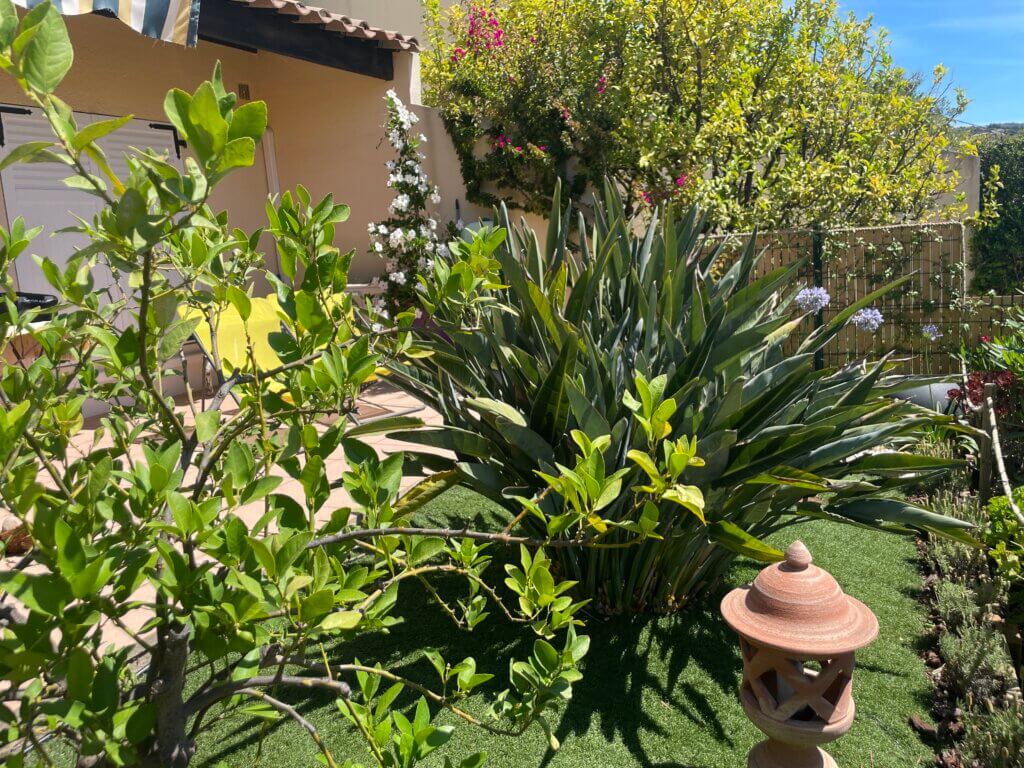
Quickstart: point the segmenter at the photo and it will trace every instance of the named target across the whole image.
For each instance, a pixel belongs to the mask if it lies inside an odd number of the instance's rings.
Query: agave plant
[[[793,302],[802,264],[797,262],[754,277],[758,260],[753,239],[730,265],[721,249],[705,249],[701,216],[693,209],[678,220],[670,209],[641,228],[626,220],[616,189],[609,186],[592,210],[593,227],[571,226],[572,208],[555,203],[544,247],[527,225],[512,226],[505,209],[498,213],[508,237],[485,233],[453,252],[476,253],[488,242],[508,292],[482,313],[478,332],[427,338],[425,354],[395,368],[396,380],[444,415],[445,427],[400,433],[402,439],[454,452],[455,459],[421,458],[434,468],[455,468],[471,486],[521,511],[515,498],[542,495],[546,477],[574,456],[577,433],[611,439],[604,453],[609,473],[622,472],[619,493],[599,510],[607,522],[634,520],[640,502],[656,535],[634,546],[614,547],[615,537],[629,532],[612,531],[609,546],[586,551],[564,546],[552,549],[568,576],[606,611],[671,610],[682,606],[713,584],[737,553],[768,562],[782,557],[761,538],[794,520],[817,517],[904,533],[916,529],[965,537],[970,526],[892,497],[892,490],[948,469],[949,461],[899,451],[928,426],[950,420],[891,396],[912,382],[893,374],[887,360],[816,371],[814,358],[860,308],[870,305],[899,281],[846,308],[829,323],[808,332]],[[697,436],[696,456],[673,477],[670,464],[680,436]],[[671,491],[681,480],[705,496],[703,515],[686,508]],[[536,526],[534,516],[518,516],[515,525]]]

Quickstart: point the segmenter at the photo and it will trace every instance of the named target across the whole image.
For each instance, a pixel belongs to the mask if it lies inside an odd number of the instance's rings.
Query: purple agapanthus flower
[[[922,335],[930,342],[934,342],[943,337],[943,334],[935,324],[927,324],[922,326]]]
[[[882,313],[877,309],[872,307],[858,310],[850,319],[851,323],[861,330],[868,331],[872,333],[876,332],[883,322],[883,318]]]
[[[806,312],[817,313],[827,307],[830,302],[831,298],[828,292],[823,288],[819,286],[803,288],[795,297],[795,302],[802,311]]]

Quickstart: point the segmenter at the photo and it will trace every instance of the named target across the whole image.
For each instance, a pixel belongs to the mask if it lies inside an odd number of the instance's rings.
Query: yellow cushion
[[[180,312],[184,319],[195,318],[199,320],[194,332],[203,348],[212,356],[213,350],[212,336],[216,331],[217,349],[225,374],[229,374],[237,368],[248,368],[247,332],[253,348],[253,356],[259,370],[267,370],[280,366],[281,360],[269,344],[269,334],[280,331],[281,324],[277,314],[277,304],[262,298],[252,298],[251,303],[252,310],[248,321],[244,321],[233,307],[226,308],[215,316],[213,329],[199,310],[189,308]]]
[[[224,374],[228,376],[237,368],[249,369],[246,332],[251,340],[253,355],[258,370],[264,371],[273,369],[281,365],[282,361],[270,345],[268,336],[281,330],[283,320],[276,294],[265,297],[252,298],[250,317],[244,322],[232,305],[224,309],[214,318],[217,340],[217,348]],[[212,357],[212,332],[202,313],[198,309],[184,308],[179,312],[183,319],[195,318],[199,320],[194,332],[203,348]],[[368,378],[367,384],[390,374],[387,368],[377,367],[374,375]],[[283,387],[279,384],[274,384],[275,391]]]

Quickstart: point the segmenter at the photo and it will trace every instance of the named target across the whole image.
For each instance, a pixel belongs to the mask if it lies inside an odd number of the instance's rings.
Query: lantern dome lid
[[[752,643],[801,657],[828,657],[854,651],[869,644],[876,638],[879,629],[877,619],[867,606],[844,593],[834,578],[826,571],[812,564],[810,552],[802,542],[796,541],[786,551],[784,561],[763,569],[752,584],[731,591],[722,601],[721,610],[728,625]]]

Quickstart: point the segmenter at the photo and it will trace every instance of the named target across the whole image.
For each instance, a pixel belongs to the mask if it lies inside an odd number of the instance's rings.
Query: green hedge
[[[995,291],[1003,296],[1024,288],[1024,133],[1013,136],[985,141],[979,147],[982,178],[988,178],[994,166],[998,166],[1002,184],[996,195],[999,208],[999,219],[977,232],[973,238],[972,257],[973,280],[972,289],[977,292]]]

